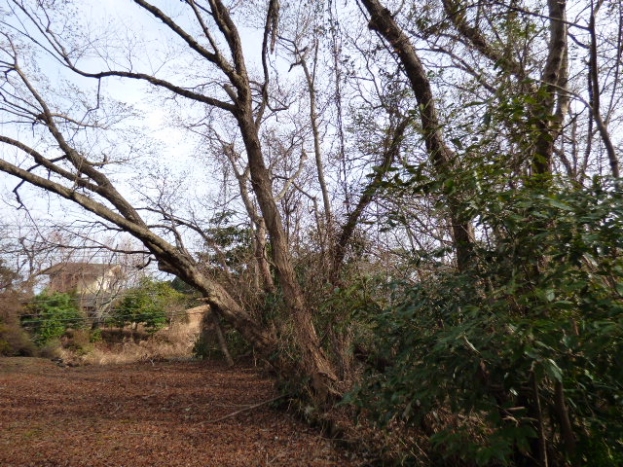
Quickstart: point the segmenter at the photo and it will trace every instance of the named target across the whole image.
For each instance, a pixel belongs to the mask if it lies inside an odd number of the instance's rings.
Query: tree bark
[[[439,177],[443,180],[450,175],[455,165],[456,154],[445,143],[431,86],[427,73],[414,47],[407,36],[395,21],[390,11],[377,0],[358,0],[370,14],[369,28],[377,32],[390,44],[402,66],[417,100],[419,114],[421,122],[426,149]],[[471,222],[464,219],[459,207],[460,203],[455,194],[444,188],[444,193],[448,207],[454,245],[456,252],[458,270],[465,271],[472,267],[474,259],[473,250],[474,235]]]
[[[221,352],[228,366],[233,367],[235,364],[233,359],[230,354],[226,340],[224,335],[222,329],[220,322],[218,318],[215,313],[210,313],[211,320],[212,320],[217,338]]]
[[[352,237],[359,222],[361,216],[366,208],[370,205],[379,186],[385,175],[392,165],[394,161],[398,156],[400,151],[400,146],[406,130],[408,126],[412,121],[410,117],[404,117],[387,138],[386,148],[383,155],[381,164],[375,168],[375,173],[373,178],[370,182],[364,189],[355,209],[347,216],[347,220],[336,243],[331,274],[331,282],[335,285],[339,280],[339,278],[348,245]]]
[[[291,309],[296,323],[296,333],[300,349],[303,355],[303,366],[310,377],[315,395],[321,398],[326,397],[330,389],[330,383],[337,380],[333,366],[322,350],[317,332],[313,323],[311,310],[307,307],[291,261],[286,235],[273,193],[270,174],[265,164],[255,124],[250,111],[251,102],[249,101],[246,107],[247,112],[241,111],[237,116],[248,157],[252,185],[262,212],[269,234],[274,264],[287,306]]]
[[[267,236],[266,225],[264,219],[258,213],[256,208],[253,203],[248,189],[249,175],[248,169],[241,174],[235,164],[234,149],[230,146],[227,147],[224,145],[223,149],[229,160],[238,182],[239,189],[242,200],[248,215],[255,227],[254,232],[254,256],[263,285],[265,291],[272,292],[275,290],[275,286],[266,254]]]
[[[537,134],[532,166],[534,175],[551,175],[555,142],[559,134],[564,114],[554,115],[556,96],[560,100],[568,99],[565,87],[567,72],[566,68],[567,40],[566,7],[566,0],[548,0],[550,30],[549,47],[548,54],[541,78],[542,83],[538,92],[539,104],[532,106],[532,112],[537,128]]]

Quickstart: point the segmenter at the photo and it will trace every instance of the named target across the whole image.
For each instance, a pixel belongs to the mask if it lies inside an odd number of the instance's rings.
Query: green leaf
[[[562,382],[563,378],[563,373],[562,369],[558,366],[554,360],[548,358],[548,359],[543,360],[542,364],[545,372],[549,377],[558,382]]]
[[[556,294],[554,289],[546,289],[544,295],[545,299],[549,302],[553,302],[555,298]]]
[[[574,211],[573,207],[554,198],[549,198],[548,201],[550,205],[559,209],[567,211]]]
[[[449,140],[454,144],[457,149],[461,150],[463,149],[463,145],[460,139],[458,138],[453,138]]]

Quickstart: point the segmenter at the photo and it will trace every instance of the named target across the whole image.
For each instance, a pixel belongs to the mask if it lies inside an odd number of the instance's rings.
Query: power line
[[[26,318],[19,323],[24,327],[33,324],[41,324],[49,321],[70,323],[81,322],[87,323],[104,322],[104,323],[108,320],[114,320],[114,317],[105,317],[101,318],[95,317],[88,317],[67,318],[54,318],[44,319],[40,318],[36,319],[32,319]],[[179,316],[202,315],[206,314],[206,312],[190,312],[183,311],[179,312],[165,312],[168,319]]]

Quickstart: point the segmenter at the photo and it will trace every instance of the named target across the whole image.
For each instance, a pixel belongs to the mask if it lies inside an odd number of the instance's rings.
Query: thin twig
[[[249,406],[226,415],[215,419],[206,421],[205,424],[209,424],[218,422],[235,416],[239,414],[268,404],[283,398],[289,396],[289,394],[284,394],[269,400],[256,404]]]

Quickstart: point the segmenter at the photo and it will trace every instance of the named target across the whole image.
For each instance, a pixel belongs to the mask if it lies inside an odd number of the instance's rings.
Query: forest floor
[[[364,459],[336,446],[318,431],[297,420],[282,410],[275,409],[270,402],[278,396],[270,379],[263,378],[253,366],[238,366],[231,369],[218,362],[163,362],[117,365],[94,365],[75,367],[60,367],[49,359],[21,358],[0,358],[0,467],[133,467],[154,466],[171,467],[338,466],[351,467],[368,465]]]

